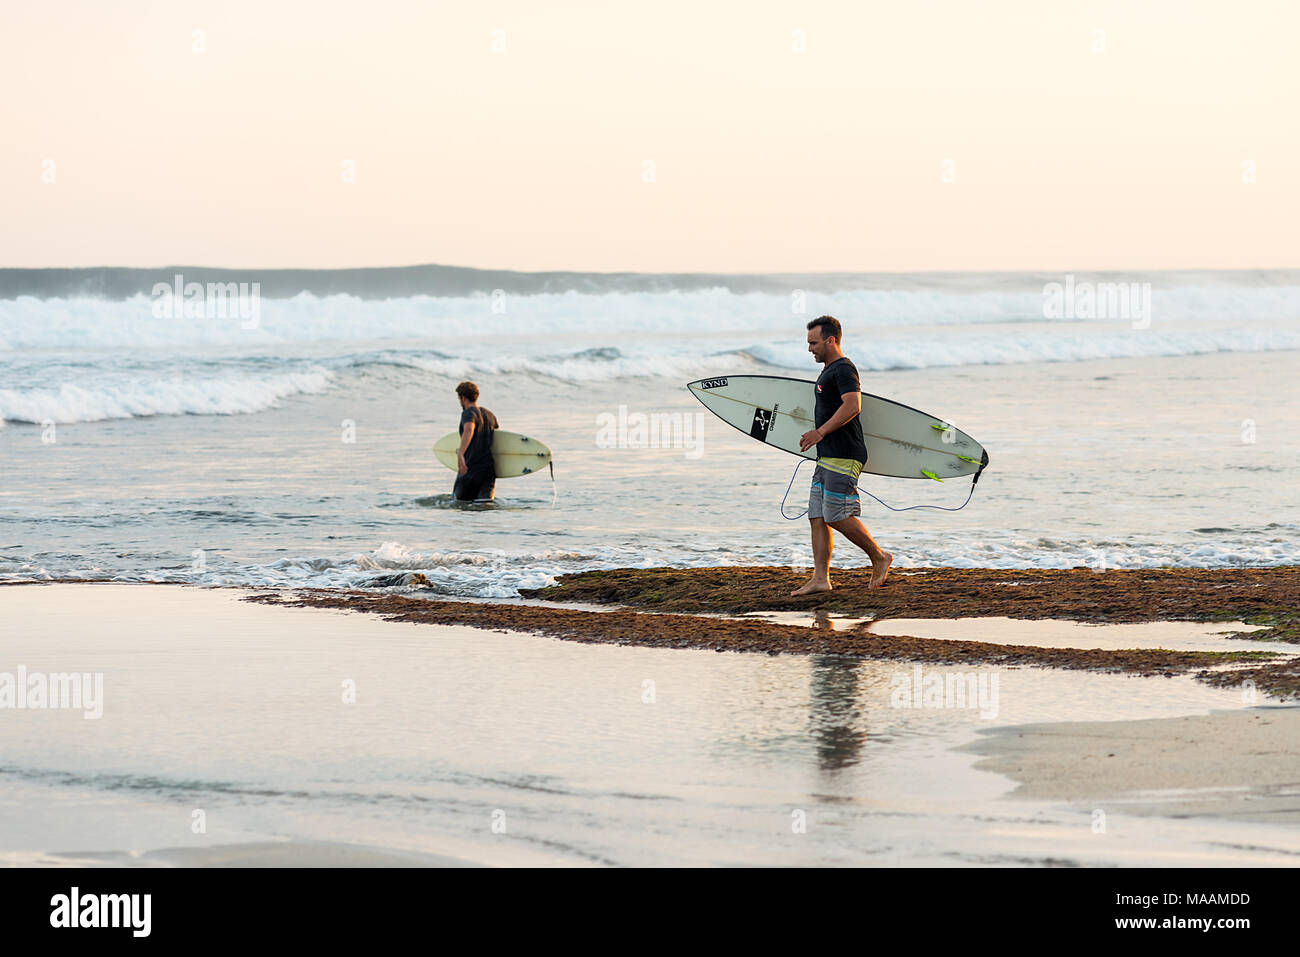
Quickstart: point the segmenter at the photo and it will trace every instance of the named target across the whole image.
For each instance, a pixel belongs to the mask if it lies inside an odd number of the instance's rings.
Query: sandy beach
[[[0,855],[11,865],[180,866],[359,866],[775,864],[1286,865],[1300,858],[1300,762],[1292,749],[1300,711],[1258,687],[1251,698],[1223,675],[1284,666],[1294,647],[1273,639],[1280,661],[1241,660],[1238,639],[1184,621],[1187,643],[1222,650],[1181,651],[1165,632],[1161,648],[1115,649],[1097,624],[1098,648],[1070,649],[925,637],[872,636],[869,620],[840,631],[814,626],[706,613],[636,611],[631,604],[567,606],[537,598],[498,603],[429,601],[415,594],[335,593],[105,584],[40,584],[0,587],[0,670],[102,673],[102,717],[32,708],[1,713],[8,826],[0,827]],[[992,710],[899,699],[897,688],[921,672],[961,681],[996,677]],[[1083,572],[1062,579],[1045,601],[1057,609]],[[1269,603],[1291,580],[1253,585]],[[1090,826],[1098,807],[1109,815],[1105,841]],[[931,603],[912,609],[940,619],[945,607]],[[736,584],[775,571],[739,570]],[[753,605],[785,605],[750,591]],[[791,833],[792,812],[809,823]],[[905,631],[906,618],[880,620]]]
[[[1030,725],[984,732],[988,737],[962,749],[984,756],[975,766],[1002,774],[1018,782],[1014,795],[1069,801],[1088,808],[1119,808],[1129,814],[1250,820],[1291,828],[1300,823],[1300,756],[1294,744],[1300,737],[1300,707],[1263,706],[1240,711],[1215,711],[1210,714],[1124,722],[1075,722],[1047,725]]]
[[[203,847],[176,847],[145,851],[11,852],[4,856],[8,866],[88,868],[93,867],[145,867],[160,868],[183,867],[219,868],[450,868],[477,866],[469,862],[452,857],[352,844],[286,840]]]

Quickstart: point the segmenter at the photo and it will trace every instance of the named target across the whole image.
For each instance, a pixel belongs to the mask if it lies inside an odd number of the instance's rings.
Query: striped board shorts
[[[827,467],[819,463],[813,473],[807,514],[810,519],[821,518],[828,523],[838,522],[849,517],[861,515],[861,510],[856,477]],[[862,463],[852,463],[860,469]]]

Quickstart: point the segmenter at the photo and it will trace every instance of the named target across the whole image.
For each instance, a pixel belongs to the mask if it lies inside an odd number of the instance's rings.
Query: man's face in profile
[[[822,335],[822,326],[816,326],[808,331],[807,341],[808,343],[808,350],[820,364],[826,362],[827,341]]]

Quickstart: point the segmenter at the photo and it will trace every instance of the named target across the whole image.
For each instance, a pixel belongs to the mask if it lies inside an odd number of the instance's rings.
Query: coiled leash
[[[898,508],[893,507],[868,491],[859,487],[855,489],[867,495],[888,509],[895,511],[904,511],[916,509],[930,509],[952,511],[957,511],[967,506],[973,495],[974,488],[984,468],[987,464],[987,453],[985,453],[984,460],[980,468],[974,475],[967,499],[962,506],[950,507],[924,504]],[[780,506],[782,517],[791,521],[800,519],[807,515],[807,508],[798,515],[792,517],[786,514],[785,507],[787,499],[799,470],[802,465],[811,460],[802,457],[795,469]],[[924,472],[925,477],[940,481],[933,473]]]

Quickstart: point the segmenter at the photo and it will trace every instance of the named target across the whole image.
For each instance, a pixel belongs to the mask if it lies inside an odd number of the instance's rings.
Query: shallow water
[[[38,852],[147,850],[263,839],[333,840],[459,856],[488,863],[663,864],[1185,864],[1274,863],[1300,851],[1300,834],[1241,822],[1112,818],[1106,836],[1092,834],[1088,814],[1031,802],[1003,802],[1009,780],[970,768],[974,757],[949,751],[981,728],[1029,722],[1170,716],[1243,706],[1238,695],[1179,678],[1155,679],[1044,670],[924,668],[921,672],[998,682],[984,709],[903,707],[899,683],[917,680],[915,666],[820,657],[748,655],[588,645],[464,628],[417,626],[335,611],[254,607],[229,591],[111,585],[0,588],[0,670],[103,671],[105,713],[96,721],[70,711],[8,711],[0,725],[0,849],[13,861]],[[343,681],[356,682],[356,704],[341,703]],[[206,834],[189,830],[196,809],[206,812]]]
[[[1251,632],[1263,628],[1239,622],[1217,622],[1210,624],[1168,621],[1101,625],[1081,622],[1050,620],[1026,620],[992,617],[954,620],[936,619],[895,619],[873,622],[868,627],[872,633],[884,635],[906,635],[947,640],[963,640],[1057,648],[1103,649],[1161,649],[1185,651],[1264,651],[1285,655],[1300,652],[1294,645],[1272,641],[1253,641],[1242,638],[1226,638],[1225,632]]]
[[[1286,655],[1300,652],[1294,645],[1272,641],[1254,641],[1244,638],[1227,638],[1226,633],[1249,633],[1266,627],[1231,621],[1207,623],[1167,621],[1138,623],[1099,624],[1052,619],[1032,620],[997,617],[973,617],[957,619],[898,618],[876,619],[831,616],[824,612],[779,611],[748,613],[742,617],[805,627],[843,631],[861,626],[871,634],[1037,647],[1116,650],[1133,649],[1158,649],[1196,651],[1265,651]]]
[[[685,390],[687,380],[708,375],[758,373],[814,378],[818,369],[801,344],[806,315],[791,313],[788,295],[717,290],[511,296],[506,314],[489,314],[487,297],[266,300],[256,330],[226,319],[155,319],[148,300],[0,300],[0,575],[0,579],[84,577],[212,584],[358,586],[380,574],[419,571],[445,596],[507,597],[583,568],[771,564],[805,567],[809,561],[806,521],[784,521],[778,509],[798,459],[754,442],[710,415]],[[949,419],[987,446],[992,461],[965,510],[893,512],[864,497],[864,520],[901,567],[1147,567],[1161,564],[1219,567],[1300,562],[1300,452],[1293,439],[1300,406],[1295,354],[1300,344],[1300,296],[1295,273],[1234,278],[1157,274],[1151,328],[1114,320],[1043,321],[1041,276],[867,277],[881,289],[809,287],[809,308],[840,314],[866,389]],[[434,462],[430,448],[459,418],[452,387],[462,377],[476,378],[503,427],[539,437],[555,450],[556,489],[545,474],[500,481],[492,508],[443,508],[454,475]],[[970,483],[867,478],[862,487],[895,507],[962,504]],[[639,415],[668,416],[658,434],[601,426]],[[804,467],[789,498],[790,515],[804,508],[811,469]],[[841,540],[836,564],[862,566],[865,557]],[[488,321],[492,336],[469,334]]]

